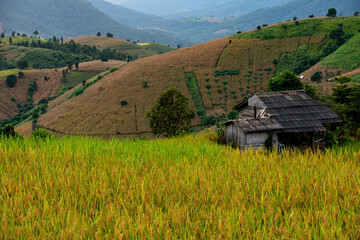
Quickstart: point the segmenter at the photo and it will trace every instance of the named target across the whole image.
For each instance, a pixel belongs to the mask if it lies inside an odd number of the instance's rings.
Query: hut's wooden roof
[[[253,96],[258,98],[266,107],[266,111],[275,122],[280,125],[283,132],[312,132],[327,131],[322,124],[341,122],[341,120],[338,115],[331,110],[326,104],[313,99],[303,91],[286,91],[282,92],[260,93]],[[248,104],[249,99],[233,108],[239,110]]]

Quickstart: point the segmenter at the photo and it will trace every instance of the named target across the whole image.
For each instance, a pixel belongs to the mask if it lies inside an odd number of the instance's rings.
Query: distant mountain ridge
[[[292,0],[290,3],[289,0],[278,0],[270,4],[262,0],[252,1],[250,6],[247,1],[229,1],[213,9],[195,12],[199,14],[210,14],[213,10],[223,11],[223,14],[232,12],[238,14],[245,13],[241,10],[246,6],[250,8],[265,7],[251,12],[239,17],[230,19],[221,19],[221,22],[210,22],[206,19],[201,19],[192,17],[180,20],[170,19],[166,19],[153,15],[145,14],[127,9],[121,6],[114,5],[103,0],[88,0],[101,11],[107,14],[116,21],[136,27],[159,33],[164,32],[178,38],[188,39],[192,42],[199,43],[226,36],[233,34],[240,30],[244,32],[253,29],[258,25],[271,24],[288,20],[292,20],[296,16],[298,19],[305,18],[312,14],[316,16],[325,16],[329,8],[333,7],[338,10],[338,15],[352,16],[354,12],[360,10],[358,0],[349,0],[345,1],[339,0]],[[279,6],[273,6],[277,4],[286,3]]]
[[[292,0],[274,0],[270,1],[262,0],[253,1],[243,0],[236,0],[232,1],[217,5],[217,6],[200,10],[191,11],[174,14],[165,17],[178,19],[182,18],[195,17],[207,17],[211,16],[219,18],[232,17],[239,17],[259,9],[270,7],[279,6],[286,3]]]
[[[42,37],[50,37],[54,35],[60,37],[72,37],[82,35],[88,35],[95,34],[99,31],[103,33],[111,32],[116,36],[125,39],[129,39],[133,41],[139,40],[149,42],[154,41],[168,45],[177,46],[180,42],[184,45],[190,45],[191,43],[174,37],[163,34],[153,33],[143,31],[126,26],[114,20],[94,7],[87,0],[64,0],[60,1],[54,0],[20,0],[14,1],[0,0],[0,20],[5,31],[8,32],[14,31],[31,35],[37,29]]]
[[[165,16],[170,14],[174,14],[180,12],[205,9],[210,7],[214,7],[221,4],[231,1],[232,0],[199,0],[195,1],[191,0],[184,0],[180,1],[176,0],[154,0],[150,1],[146,0],[130,0],[128,1],[124,1],[121,5],[128,8],[138,11],[150,14],[153,14],[161,16]]]

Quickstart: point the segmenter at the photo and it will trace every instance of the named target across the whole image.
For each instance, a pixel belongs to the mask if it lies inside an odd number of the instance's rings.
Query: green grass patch
[[[154,52],[155,54],[159,54],[168,52],[176,50],[176,48],[170,47],[167,46],[162,44],[156,43],[141,43],[143,44],[139,44],[139,46],[147,50]]]
[[[325,58],[321,63],[323,65],[332,68],[357,69],[360,65],[360,35],[358,32],[358,34],[354,36],[343,45],[336,51],[330,55]]]
[[[27,70],[11,69],[7,69],[9,70],[4,70],[0,71],[0,78],[2,78],[6,77],[10,75],[18,75],[18,74],[20,71],[24,73],[31,72],[35,72],[39,70]]]
[[[342,23],[344,32],[354,34],[358,33],[359,28],[360,24],[360,18],[356,17],[341,17],[337,18],[322,18],[308,19],[300,21],[298,26],[293,22],[286,22],[278,25],[272,26],[262,29],[258,32],[257,30],[250,32],[238,34],[232,37],[233,38],[264,39],[269,39],[289,37],[301,37],[317,35],[324,35],[329,34],[332,30],[338,28],[339,23]]]
[[[192,72],[188,72],[190,73],[185,73],[185,78],[186,84],[192,97],[194,104],[197,110],[197,114],[203,123],[204,119],[205,121],[206,113],[205,104],[204,104],[201,93],[200,92],[198,82],[196,76],[196,74]]]
[[[159,139],[152,141],[127,139],[106,141],[102,139],[79,137],[66,137],[59,139],[0,139],[0,204],[2,215],[0,239],[61,238],[65,234],[68,239],[84,238],[139,239],[247,239],[255,237],[261,239],[310,239],[334,238],[357,239],[359,234],[360,199],[358,190],[360,186],[360,143],[321,152],[309,152],[286,151],[282,154],[247,151],[243,152],[215,144],[203,138],[190,137],[167,139]]]
[[[360,74],[352,76],[352,82],[356,83],[360,83]]]
[[[75,86],[97,75],[96,73],[84,72],[70,71],[66,76],[66,82],[62,86],[70,89]]]
[[[43,43],[47,42],[47,40],[45,40],[29,37],[15,36],[17,37],[12,37],[12,40],[13,44],[29,41],[27,42],[31,43],[33,41],[37,41],[35,42],[41,41]],[[2,39],[2,43],[5,44],[9,44],[9,38],[11,37],[5,37],[3,38]]]

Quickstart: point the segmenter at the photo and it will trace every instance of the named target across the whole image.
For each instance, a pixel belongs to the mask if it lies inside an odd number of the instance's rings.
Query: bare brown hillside
[[[219,56],[223,50],[229,43],[229,38],[223,38],[211,42],[198,45],[190,48],[186,48],[176,51],[139,60],[132,62],[113,73],[106,76],[100,81],[86,89],[84,93],[78,96],[65,101],[60,104],[55,106],[39,119],[39,123],[46,128],[65,133],[75,134],[84,133],[98,135],[108,135],[129,134],[149,132],[148,122],[145,118],[146,111],[150,109],[159,94],[170,87],[174,87],[181,91],[191,99],[191,97],[184,80],[184,72],[196,69],[214,69],[218,60]],[[142,82],[147,80],[149,87],[144,89]],[[198,124],[200,119],[196,118],[193,123]],[[126,101],[127,105],[121,105],[121,101]],[[192,102],[190,107],[195,108]]]
[[[6,119],[17,114],[19,110],[15,102],[10,99],[13,97],[21,104],[25,104],[28,100],[29,90],[29,84],[33,82],[37,83],[37,89],[34,93],[33,97],[35,106],[41,100],[57,96],[60,89],[64,84],[62,81],[62,70],[66,68],[55,69],[33,70],[34,71],[24,73],[24,78],[18,79],[14,88],[8,88],[5,82],[6,77],[0,78],[0,120]],[[117,61],[113,60],[108,62],[94,61],[79,64],[79,71],[90,72],[96,72],[94,73],[102,72],[109,68],[122,66],[126,62]]]

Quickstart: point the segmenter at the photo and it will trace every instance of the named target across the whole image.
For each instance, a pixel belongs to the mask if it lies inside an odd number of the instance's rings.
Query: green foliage
[[[20,71],[18,73],[18,78],[21,79],[25,77],[24,72]]]
[[[238,119],[239,115],[239,112],[235,110],[231,110],[227,116],[228,119],[230,120],[234,119]]]
[[[204,120],[202,124],[206,126],[210,126],[216,124],[217,120],[218,119],[214,116],[212,115],[208,115],[204,117]]]
[[[357,34],[344,44],[336,51],[321,61],[321,64],[330,68],[335,68],[354,69],[358,68],[360,65],[360,34]]]
[[[148,88],[148,81],[142,81],[142,84],[143,88]]]
[[[67,98],[70,99],[73,97],[81,95],[85,90],[86,87],[82,86],[80,87],[79,87]]]
[[[120,102],[121,106],[125,106],[129,104],[128,103],[126,100],[123,100]]]
[[[318,99],[316,88],[314,85],[306,84],[304,86],[304,90],[310,97],[314,99]]]
[[[53,136],[49,131],[39,128],[41,129],[38,129],[32,132],[31,138],[40,139],[52,139],[53,137]]]
[[[331,18],[333,19],[325,18],[318,18],[316,19],[310,19],[302,20],[300,25],[296,25],[291,23],[284,23],[280,25],[277,25],[262,29],[261,31],[254,31],[245,33],[238,35],[232,36],[232,38],[246,38],[251,39],[256,38],[266,40],[264,39],[269,39],[291,37],[301,37],[317,35],[327,35],[332,30],[338,28],[339,23],[342,23],[347,26],[346,32],[356,34],[358,30],[359,23],[359,19],[353,18]]]
[[[326,16],[334,18],[335,17],[336,17],[337,12],[335,8],[332,8],[328,9],[328,11],[326,15]]]
[[[188,107],[189,101],[185,95],[175,89],[169,89],[164,92],[160,94],[154,106],[147,112],[146,116],[150,123],[151,132],[157,135],[160,134],[166,136],[174,136],[179,134],[184,131],[187,131],[191,125],[191,120],[195,118],[195,112]]]
[[[206,117],[206,112],[205,105],[203,101],[202,96],[200,92],[196,76],[194,73],[185,73],[185,81],[193,100],[195,106],[197,111],[197,114],[203,123],[204,119],[205,115]]]
[[[311,77],[311,81],[315,82],[320,83],[323,77],[323,75],[321,71],[318,71],[314,73]]]
[[[278,75],[278,76],[272,78],[268,80],[268,90],[273,92],[277,91],[298,90],[303,89],[303,84],[299,78],[292,72],[288,70],[286,70]]]
[[[77,58],[81,57],[81,61],[91,60],[90,59],[89,57],[70,54],[58,52],[52,50],[44,49],[33,49],[35,50],[26,52],[25,56],[22,57],[21,60],[22,61],[28,62],[29,66],[30,66],[34,68],[41,69],[58,68],[68,66],[69,62],[75,62]]]
[[[28,62],[25,60],[19,60],[17,64],[19,68],[20,69],[24,69],[28,67]]]
[[[118,70],[118,68],[111,68],[110,72],[112,73]]]
[[[240,70],[236,69],[226,69],[224,70],[215,70],[215,76],[224,76],[228,75],[232,76],[234,75],[238,75],[240,74]]]
[[[322,54],[321,48],[320,50],[318,46],[301,45],[292,53],[286,54],[282,54],[278,63],[276,66],[276,73],[279,73],[284,71],[288,69],[288,70],[292,71],[296,74],[299,74],[303,72],[313,66],[320,61],[320,58]]]
[[[17,77],[14,75],[9,75],[8,77],[7,75],[6,81],[6,85],[10,88],[16,87],[15,86],[17,82]]]
[[[33,83],[32,81],[29,85],[29,92],[28,94],[30,98],[32,98],[34,93],[37,91],[37,84],[35,80]]]
[[[0,137],[4,137],[8,138],[13,137],[19,137],[19,136],[15,131],[14,126],[12,124],[8,124],[6,125],[2,128],[0,128]]]

